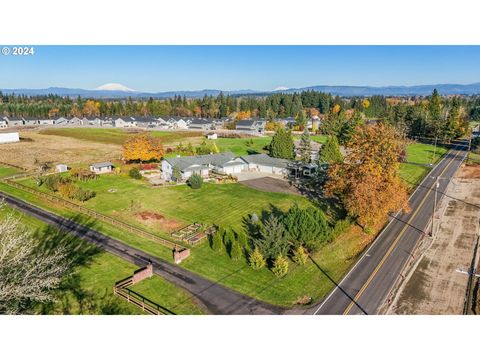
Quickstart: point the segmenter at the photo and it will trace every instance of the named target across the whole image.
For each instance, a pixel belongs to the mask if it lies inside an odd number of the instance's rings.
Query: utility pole
[[[435,183],[434,200],[432,216],[432,223],[431,236],[433,239],[435,235],[434,232],[434,220],[436,212],[437,202],[437,193],[439,186],[439,176],[435,177]]]
[[[435,160],[436,147],[437,143],[437,135],[435,136],[434,149],[432,159],[432,165],[434,164]]]

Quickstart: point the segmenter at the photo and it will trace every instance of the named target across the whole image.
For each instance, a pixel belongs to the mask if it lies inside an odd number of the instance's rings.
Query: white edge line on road
[[[383,229],[376,237],[374,241],[365,249],[364,253],[356,263],[342,279],[334,288],[327,297],[319,306],[313,315],[317,315],[317,314],[323,306],[330,298],[340,287],[340,286],[348,277],[365,257],[369,252],[379,241],[382,235],[393,222],[402,210],[398,210],[389,222]],[[455,148],[450,150],[430,171],[416,188],[410,196],[408,200],[410,202],[411,198],[414,196],[417,191],[429,177],[430,174],[442,163],[446,160],[446,155],[454,151],[457,146],[456,144]]]

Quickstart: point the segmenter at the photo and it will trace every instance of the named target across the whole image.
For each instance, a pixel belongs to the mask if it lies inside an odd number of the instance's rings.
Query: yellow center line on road
[[[405,224],[401,231],[396,238],[388,250],[365,283],[360,290],[356,295],[344,312],[343,315],[347,315],[363,293],[369,285],[373,279],[393,250],[399,240],[405,232],[410,224],[418,213],[421,208],[425,202],[428,196],[432,190],[435,184],[434,182],[428,190],[426,194],[417,208],[410,218]],[[455,154],[452,158],[447,165],[440,174],[439,177],[441,177],[449,167],[458,154]]]

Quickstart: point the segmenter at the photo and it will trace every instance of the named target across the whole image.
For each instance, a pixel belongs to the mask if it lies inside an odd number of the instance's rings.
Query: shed
[[[218,137],[219,136],[215,133],[211,134],[209,134],[207,135],[207,139],[214,140],[216,140]]]
[[[19,134],[18,132],[14,132],[10,133],[0,133],[0,144],[8,143],[19,142],[20,141]]]
[[[90,171],[91,171],[97,174],[109,173],[112,172],[114,166],[113,163],[109,162],[103,162],[101,163],[95,163],[90,165]]]
[[[56,168],[56,172],[59,173],[67,172],[68,170],[68,166],[64,164],[59,164],[54,168]]]

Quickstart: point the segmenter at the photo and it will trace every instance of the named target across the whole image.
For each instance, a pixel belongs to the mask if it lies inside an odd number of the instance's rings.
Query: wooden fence
[[[158,242],[163,245],[171,249],[175,249],[181,246],[173,242],[151,233],[147,231],[109,216],[102,214],[70,201],[57,196],[46,193],[16,182],[8,178],[2,178],[1,181],[10,186],[32,194],[55,204],[63,206],[94,218],[105,222],[130,232]]]

